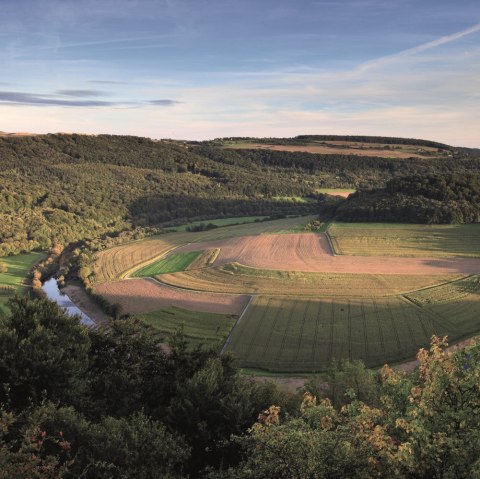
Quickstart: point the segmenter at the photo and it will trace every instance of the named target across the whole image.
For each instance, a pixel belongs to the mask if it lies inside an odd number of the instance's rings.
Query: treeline
[[[213,162],[190,151],[181,144],[154,141],[136,137],[68,135],[47,135],[35,137],[0,138],[0,256],[35,249],[47,249],[56,244],[66,244],[107,234],[114,234],[137,227],[160,226],[166,223],[227,216],[313,213],[315,205],[276,201],[268,198],[279,196],[302,196],[312,191],[304,178],[293,179],[282,173],[267,172],[260,174],[257,168],[232,168],[227,164]]]
[[[388,477],[393,478],[472,478],[480,474],[480,414],[480,354],[478,348],[452,353],[446,352],[444,339],[433,338],[430,351],[421,350],[418,356],[419,368],[411,373],[396,371],[386,366],[379,371],[370,371],[360,362],[333,364],[324,378],[313,378],[306,383],[303,395],[280,390],[271,383],[259,383],[241,377],[231,356],[200,348],[189,350],[180,334],[172,336],[169,354],[158,347],[147,330],[133,319],[112,321],[107,330],[83,328],[77,318],[69,317],[54,303],[23,298],[10,302],[11,314],[0,322],[0,398],[2,405],[0,417],[0,477],[12,479],[128,479],[189,478],[275,479]]]
[[[168,224],[230,216],[304,214],[315,213],[315,202],[294,202],[291,197],[318,198],[317,189],[331,187],[380,188],[393,178],[413,174],[427,176],[436,172],[465,174],[479,170],[480,158],[460,157],[430,159],[412,158],[406,160],[345,155],[324,155],[282,151],[225,149],[202,143],[193,145],[182,142],[160,141],[128,136],[59,134],[52,135],[0,138],[0,256],[36,249],[48,249],[58,244],[65,245],[81,240],[147,227],[160,228]]]
[[[306,141],[343,141],[367,143],[379,143],[389,145],[395,144],[402,145],[412,145],[422,147],[431,147],[443,150],[454,150],[451,146],[441,143],[427,140],[407,138],[375,136],[355,135],[299,135],[294,138],[295,140]]]
[[[230,142],[251,142],[263,144],[290,145],[302,145],[316,141],[340,141],[366,143],[379,143],[387,145],[412,145],[422,147],[430,147],[448,151],[455,150],[451,146],[441,143],[428,140],[394,137],[373,136],[359,135],[299,135],[294,137],[288,138],[267,137],[263,138],[247,137],[231,137],[219,138],[211,141],[199,142],[190,142],[194,144],[202,143],[207,144],[224,144]]]
[[[360,191],[353,194],[339,205],[334,214],[335,219],[340,221],[379,222],[400,222],[433,224],[444,223],[448,224],[459,223],[480,223],[480,173],[463,175],[455,174],[448,175],[412,176],[390,180],[385,188],[368,191]]]

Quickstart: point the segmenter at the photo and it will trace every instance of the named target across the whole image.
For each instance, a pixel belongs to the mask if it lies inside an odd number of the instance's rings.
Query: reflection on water
[[[46,294],[49,299],[56,302],[60,307],[65,309],[69,315],[73,315],[77,314],[81,316],[81,324],[88,326],[94,326],[95,322],[78,308],[71,300],[68,295],[61,293],[58,286],[56,278],[52,278],[45,282],[42,288]]]

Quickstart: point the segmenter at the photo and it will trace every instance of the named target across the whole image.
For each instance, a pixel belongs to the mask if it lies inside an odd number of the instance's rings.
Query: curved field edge
[[[273,296],[256,296],[242,317],[242,322],[233,330],[227,350],[233,354],[243,368],[281,373],[314,373],[326,370],[333,361],[361,359],[370,367],[377,367],[387,363],[397,363],[414,358],[419,348],[427,347],[432,334],[448,335],[451,344],[473,336],[479,332],[480,294],[479,277],[471,279],[467,278],[410,294],[423,296],[428,294],[433,300],[420,306],[399,296],[387,298],[357,298],[353,299],[335,298],[294,298]]]
[[[295,271],[289,272],[278,270],[261,270],[234,263],[212,268],[201,269],[157,276],[157,280],[164,284],[188,290],[215,293],[244,294],[261,294],[302,297],[323,297],[327,296],[344,297],[367,297],[374,296],[379,297],[396,295],[430,286],[446,283],[464,276],[464,275],[386,275],[343,273],[307,273]]]
[[[153,277],[160,274],[169,273],[173,273],[183,271],[189,267],[203,252],[198,251],[192,251],[194,252],[180,253],[176,253],[167,256],[163,255],[161,259],[151,262],[147,265],[135,270],[135,271],[129,275],[133,278],[149,277]]]
[[[108,302],[121,304],[124,313],[136,314],[154,311],[173,306],[195,311],[240,315],[244,310],[249,298],[245,295],[235,295],[186,290],[165,285],[151,278],[134,278],[126,280],[99,284],[94,287],[95,293],[102,295]]]
[[[97,253],[93,269],[94,283],[98,284],[116,280],[127,277],[134,271],[161,258],[178,247],[193,243],[218,240],[243,236],[257,235],[291,229],[301,224],[305,224],[317,217],[311,215],[261,222],[255,222],[223,227],[201,232],[189,232],[167,233],[133,241],[107,249]]]
[[[350,223],[332,222],[329,227],[327,232],[335,254],[353,256],[382,256],[444,258],[480,258],[480,224],[458,225],[422,225],[394,223]]]

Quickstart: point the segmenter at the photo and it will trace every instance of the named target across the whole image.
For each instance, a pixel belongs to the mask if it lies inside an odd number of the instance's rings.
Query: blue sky
[[[480,147],[480,2],[476,0],[246,0],[0,0],[0,131],[108,133],[133,134],[157,138],[204,139],[225,136],[288,136],[311,133],[363,134],[420,137],[460,145]]]

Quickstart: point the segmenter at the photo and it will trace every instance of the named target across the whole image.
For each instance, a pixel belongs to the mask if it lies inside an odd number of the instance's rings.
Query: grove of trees
[[[10,303],[11,314],[0,322],[0,400],[0,477],[12,479],[55,478],[231,478],[459,478],[480,478],[480,352],[478,346],[456,352],[447,351],[445,338],[433,337],[430,350],[419,350],[417,370],[408,373],[385,366],[379,371],[368,370],[360,362],[336,364],[323,378],[312,378],[298,394],[280,390],[271,383],[257,383],[241,376],[232,358],[201,347],[190,350],[179,333],[171,338],[171,353],[165,354],[135,319],[112,321],[107,329],[88,329],[80,325],[78,318],[67,316],[55,303],[18,297]]]

